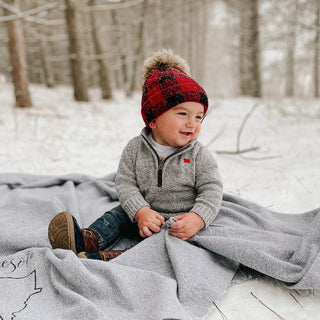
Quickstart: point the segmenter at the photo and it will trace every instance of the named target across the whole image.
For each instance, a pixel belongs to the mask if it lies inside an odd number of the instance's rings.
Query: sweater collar
[[[144,139],[149,145],[148,139],[149,138],[147,138],[149,134],[150,134],[152,130],[149,128],[146,127],[142,129],[141,134],[141,135]],[[185,150],[190,148],[193,147],[197,140],[197,139],[190,141],[189,143],[184,146],[178,149],[180,150],[176,151],[178,152],[182,150]]]

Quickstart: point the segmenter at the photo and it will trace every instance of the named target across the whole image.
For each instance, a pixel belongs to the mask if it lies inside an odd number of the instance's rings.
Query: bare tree
[[[40,52],[42,64],[46,85],[49,89],[54,87],[54,75],[52,67],[51,62],[48,58],[49,58],[49,53],[50,51],[48,47],[48,42],[47,42],[45,34],[42,34],[41,28],[37,28],[40,35],[39,43],[40,47]]]
[[[89,12],[91,26],[93,43],[94,43],[95,52],[97,56],[97,61],[99,69],[98,68],[100,86],[102,94],[102,98],[105,99],[111,99],[112,97],[112,92],[106,60],[101,57],[102,56],[104,52],[103,48],[101,44],[98,28],[95,15],[93,10]],[[89,0],[89,6],[94,7],[96,4],[96,0]]]
[[[70,59],[71,73],[74,90],[74,94],[75,100],[80,101],[89,101],[88,89],[86,77],[84,71],[84,61],[79,26],[77,8],[77,1],[73,0],[65,0],[66,7],[65,14],[66,21],[69,40],[69,49]]]
[[[195,58],[198,66],[197,71],[197,79],[202,82],[203,78],[204,78],[207,46],[206,45],[207,41],[206,41],[208,26],[208,14],[210,7],[208,0],[203,0],[198,10],[198,14],[197,19],[198,29],[195,35],[196,41],[196,47]]]
[[[261,95],[260,72],[260,56],[259,31],[258,0],[245,0],[239,2],[240,16],[240,37],[239,60],[240,89],[242,94],[251,96],[260,97]]]
[[[316,19],[315,20],[315,36],[314,63],[314,95],[315,97],[319,97],[319,61],[320,41],[320,0],[314,0],[315,4]]]
[[[6,21],[8,37],[9,45],[10,60],[12,71],[12,79],[14,87],[15,96],[16,102],[16,107],[32,107],[32,104],[28,88],[28,71],[26,61],[25,50],[23,36],[23,31],[20,19]],[[19,13],[18,3],[14,0],[7,0],[4,2],[8,5],[4,9],[5,15],[9,16],[10,14],[15,13]]]
[[[297,17],[298,5],[297,0],[292,1],[287,9],[287,14],[293,21],[292,23],[288,23],[288,28],[286,52],[286,71],[285,76],[286,92],[286,96],[294,96],[295,73],[295,57],[296,35],[296,31],[297,25],[295,21],[297,21]]]
[[[124,49],[124,40],[121,34],[118,18],[118,15],[116,10],[111,10],[112,28],[112,29],[114,36],[114,41],[117,52],[120,62],[121,78],[120,82],[122,82],[126,92],[128,91],[128,75],[127,60],[127,56]]]
[[[130,88],[129,93],[130,96],[134,90],[135,90],[137,78],[137,69],[138,61],[140,61],[142,57],[143,51],[144,26],[145,19],[146,15],[146,11],[148,6],[148,0],[143,0],[141,7],[140,22],[138,26],[134,56],[133,64],[132,69],[132,75]]]

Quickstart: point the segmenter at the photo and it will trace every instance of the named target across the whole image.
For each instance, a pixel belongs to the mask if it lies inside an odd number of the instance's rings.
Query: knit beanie
[[[204,107],[204,115],[207,111],[208,107],[208,99],[205,91],[196,81],[191,78],[188,64],[180,56],[176,55],[170,50],[164,50],[164,49],[154,53],[148,58],[145,61],[143,67],[143,81],[144,81],[141,105],[141,114],[146,125],[148,128],[150,122],[177,105],[186,102],[194,102],[201,103]]]

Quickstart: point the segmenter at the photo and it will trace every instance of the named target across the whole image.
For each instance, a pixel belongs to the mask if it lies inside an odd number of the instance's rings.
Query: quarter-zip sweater
[[[204,221],[207,226],[212,222],[218,213],[221,205],[223,192],[222,183],[216,162],[209,150],[196,140],[192,141],[162,161],[157,154],[149,142],[147,136],[149,132],[147,128],[144,128],[140,135],[130,140],[122,153],[116,177],[116,188],[121,206],[126,212],[131,220],[133,221],[138,210],[145,206],[148,206],[167,219],[174,216],[189,212],[193,212],[199,215]]]

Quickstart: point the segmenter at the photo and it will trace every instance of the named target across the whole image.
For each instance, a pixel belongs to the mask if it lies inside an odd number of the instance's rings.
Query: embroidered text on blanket
[[[16,257],[12,259],[8,259],[0,260],[0,275],[6,275],[12,273],[18,269],[23,267],[24,266],[28,267],[31,260],[33,256],[32,252],[28,251],[28,252],[23,254],[23,255]]]

